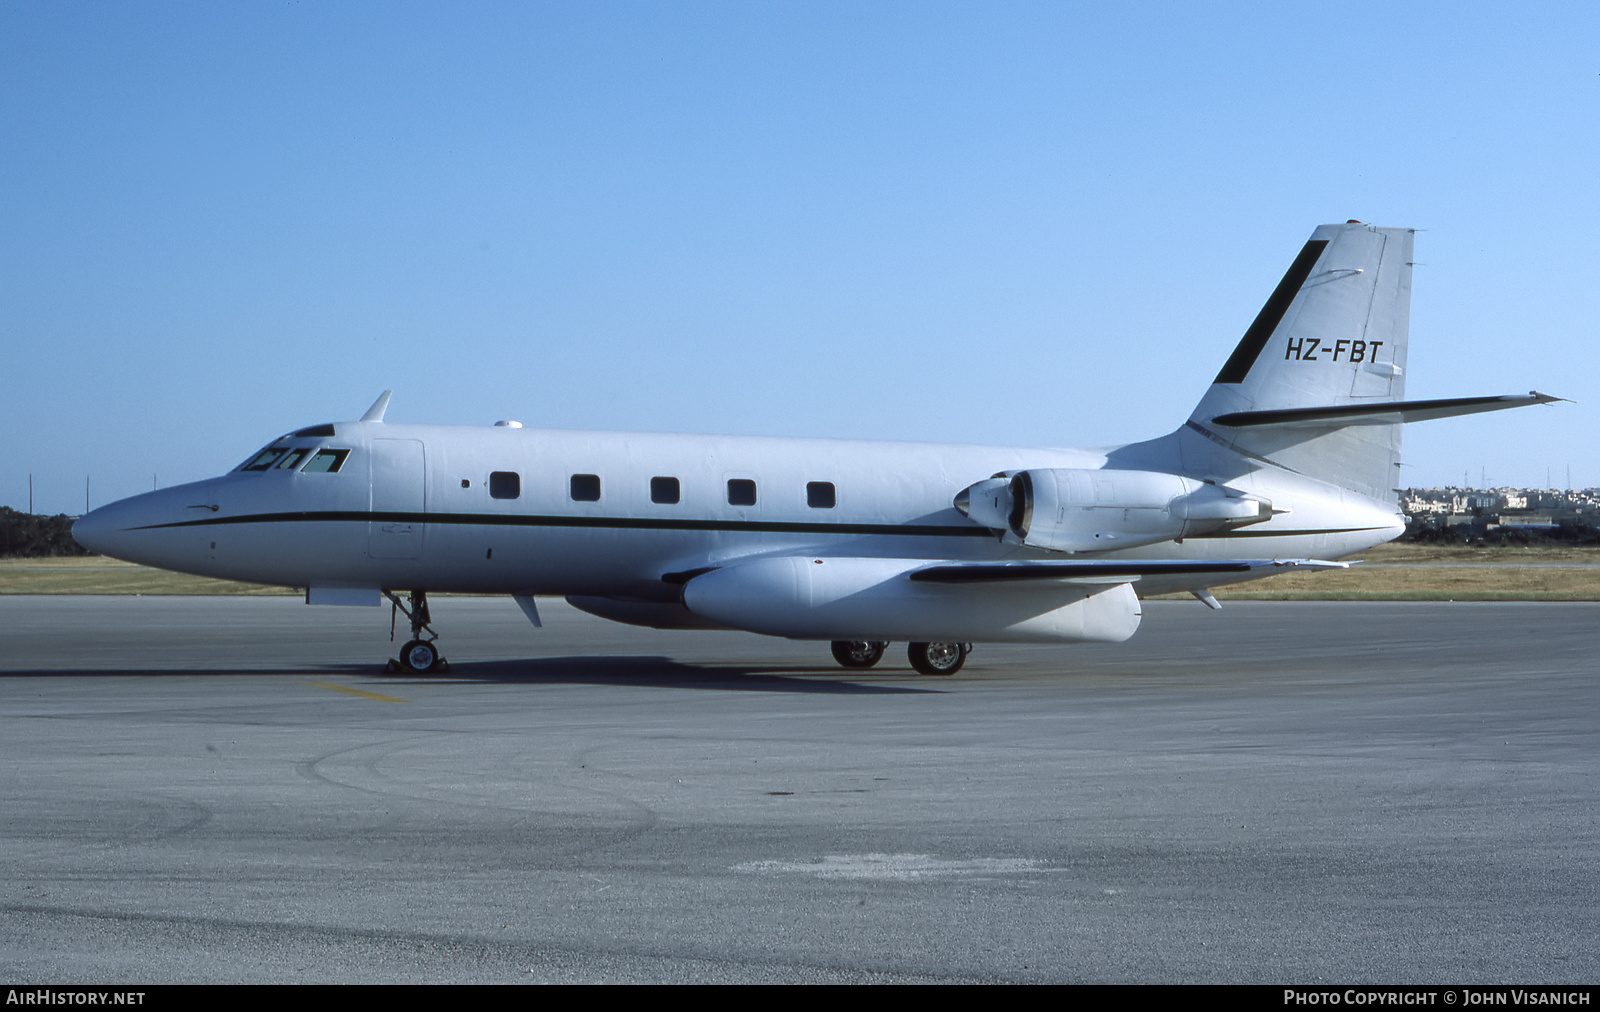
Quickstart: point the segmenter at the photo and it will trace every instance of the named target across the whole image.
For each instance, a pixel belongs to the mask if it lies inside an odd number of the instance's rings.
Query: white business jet
[[[831,643],[844,667],[870,668],[892,640],[909,642],[910,663],[922,674],[947,675],[960,669],[973,642],[1123,642],[1139,627],[1142,596],[1184,591],[1217,608],[1211,588],[1295,569],[1343,566],[1334,560],[1392,539],[1405,528],[1395,495],[1402,423],[1556,401],[1545,394],[1409,401],[1403,398],[1414,232],[1350,223],[1317,228],[1184,425],[1166,436],[1115,448],[1087,450],[525,429],[513,421],[477,428],[386,423],[387,392],[357,421],[315,425],[288,433],[220,477],[135,496],[89,512],[73,529],[81,544],[106,555],[183,572],[305,589],[308,604],[378,605],[385,596],[410,619],[412,636],[390,669],[442,670],[426,600],[430,591],[512,595],[537,626],[536,596],[560,595],[580,609],[611,620],[660,628],[722,628]]]

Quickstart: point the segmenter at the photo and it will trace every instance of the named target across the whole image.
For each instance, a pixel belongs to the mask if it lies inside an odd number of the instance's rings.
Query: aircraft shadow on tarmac
[[[541,685],[576,684],[711,690],[861,695],[948,692],[942,685],[865,684],[803,665],[686,664],[661,656],[575,656],[451,663],[450,671],[437,673],[389,672],[370,664],[330,664],[313,667],[280,668],[238,667],[127,669],[123,668],[27,670],[0,671],[0,677],[114,677],[312,675],[366,678],[373,687],[449,683],[483,683]],[[917,678],[909,672],[885,672],[886,677]]]
[[[863,684],[858,681],[841,679],[834,674],[820,674],[816,667],[797,665],[686,664],[661,656],[602,656],[582,655],[501,661],[451,663],[449,672],[422,675],[402,672],[384,675],[385,684],[447,681],[516,684],[578,684],[664,687],[690,689],[840,694],[883,694],[937,692],[944,689],[926,686]]]

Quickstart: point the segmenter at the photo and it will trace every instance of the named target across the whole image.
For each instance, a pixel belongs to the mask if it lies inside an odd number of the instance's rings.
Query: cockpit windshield
[[[239,467],[239,471],[265,471],[287,453],[288,447],[280,445],[270,445]]]
[[[284,441],[294,437],[282,437],[261,450],[235,469],[241,472],[264,472],[270,470],[300,471],[304,473],[338,473],[351,451],[347,449],[326,449],[314,447],[292,447]]]

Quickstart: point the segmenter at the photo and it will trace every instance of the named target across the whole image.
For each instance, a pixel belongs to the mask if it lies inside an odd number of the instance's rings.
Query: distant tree
[[[1466,542],[1467,538],[1462,527],[1452,527],[1436,524],[1413,524],[1397,540],[1403,542],[1443,545],[1462,544]]]
[[[93,554],[72,539],[71,529],[74,518],[65,515],[41,516],[21,512],[0,505],[0,558],[79,556]]]

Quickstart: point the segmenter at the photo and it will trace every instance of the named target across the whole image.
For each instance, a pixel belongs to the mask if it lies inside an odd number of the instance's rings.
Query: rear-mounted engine
[[[1275,512],[1266,500],[1222,486],[1166,473],[1134,470],[1051,468],[1002,473],[968,487],[956,496],[954,506],[973,521],[1002,533],[1004,541],[1061,552],[1104,551],[1170,541],[1267,521]]]

